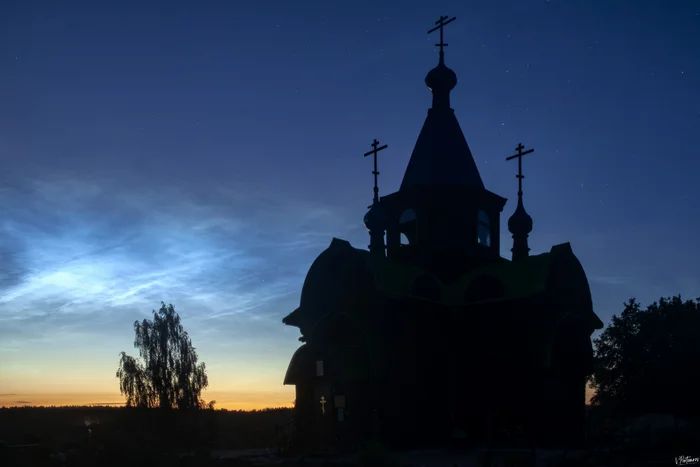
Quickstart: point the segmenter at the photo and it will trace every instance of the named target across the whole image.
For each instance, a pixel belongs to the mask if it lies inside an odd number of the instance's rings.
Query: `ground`
[[[523,466],[527,465],[548,466],[575,465],[604,467],[674,465],[674,456],[698,457],[700,451],[689,451],[676,445],[652,448],[647,441],[629,442],[624,439],[604,439],[591,436],[592,446],[588,450],[566,451],[515,449],[488,449],[481,447],[457,450],[390,451],[377,444],[364,445],[356,454],[320,453],[305,456],[279,455],[280,430],[275,428],[290,423],[291,408],[253,412],[200,411],[195,413],[160,416],[157,411],[142,412],[111,408],[19,408],[15,409],[0,409],[0,463],[3,467],[55,465],[67,466],[162,466],[313,467],[418,467]]]

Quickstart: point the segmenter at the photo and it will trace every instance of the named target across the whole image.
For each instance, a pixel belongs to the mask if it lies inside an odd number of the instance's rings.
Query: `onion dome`
[[[367,229],[371,232],[377,232],[386,230],[387,220],[386,214],[381,206],[381,203],[374,203],[370,208],[368,212],[364,215],[364,223]]]
[[[515,235],[527,235],[532,231],[533,225],[533,220],[525,210],[522,199],[522,196],[518,196],[518,204],[515,211],[508,221],[508,230]]]
[[[439,92],[448,93],[457,85],[457,78],[456,73],[445,65],[444,60],[444,55],[441,51],[440,60],[438,66],[429,71],[425,79],[425,82],[429,89],[434,93]]]

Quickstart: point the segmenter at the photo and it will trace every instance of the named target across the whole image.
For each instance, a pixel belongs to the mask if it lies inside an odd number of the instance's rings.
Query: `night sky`
[[[112,403],[122,401],[115,375],[120,350],[133,354],[133,320],[146,318],[163,301],[174,305],[209,371],[210,387],[202,396],[230,409],[291,405],[294,388],[281,386],[290,356],[298,346],[298,329],[284,326],[280,320],[297,306],[307,267],[335,236],[364,249],[370,241],[361,221],[372,198],[372,160],[361,157],[375,137],[390,147],[380,154],[380,194],[396,191],[432,99],[423,77],[437,64],[436,37],[425,34],[442,14],[458,17],[445,31],[446,63],[460,79],[450,99],[487,188],[509,199],[502,216],[502,254],[510,259],[511,240],[504,225],[515,207],[517,162],[504,162],[519,142],[536,150],[524,159],[524,201],[535,225],[529,241],[534,255],[568,240],[588,273],[596,313],[606,322],[633,295],[645,305],[665,295],[700,296],[698,201],[700,197],[700,2],[687,0],[505,1],[350,1],[169,2],[5,0],[0,7],[0,405]]]

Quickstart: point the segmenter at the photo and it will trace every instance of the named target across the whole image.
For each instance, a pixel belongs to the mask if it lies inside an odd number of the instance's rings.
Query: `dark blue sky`
[[[530,242],[534,255],[569,240],[589,276],[596,311],[605,323],[633,295],[645,303],[671,294],[700,295],[698,232],[700,104],[700,7],[699,1],[413,1],[107,2],[13,0],[0,5],[0,362],[0,401],[119,399],[114,372],[119,350],[131,350],[133,320],[144,317],[163,300],[175,304],[210,370],[211,392],[224,406],[249,407],[291,403],[294,395],[280,385],[298,332],[281,324],[281,318],[296,307],[307,267],[335,235],[363,248],[369,242],[361,220],[372,197],[371,161],[362,157],[374,137],[390,146],[380,157],[380,190],[383,195],[397,190],[432,97],[422,80],[439,59],[428,30],[440,14],[458,17],[446,30],[446,62],[459,76],[451,101],[487,188],[507,198],[503,224],[514,209],[516,163],[505,161],[519,141],[537,151],[524,159],[526,206],[535,223]],[[503,256],[509,256],[510,238],[503,238]]]

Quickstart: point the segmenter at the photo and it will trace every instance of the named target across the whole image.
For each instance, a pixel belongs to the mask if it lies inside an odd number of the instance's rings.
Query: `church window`
[[[409,245],[415,243],[417,231],[417,222],[416,224],[417,217],[415,211],[412,209],[406,209],[399,218],[400,244],[403,246]]]
[[[491,229],[490,220],[488,216],[484,211],[480,210],[478,214],[478,228],[477,232],[478,236],[477,238],[480,245],[486,246],[490,246],[491,242]]]
[[[407,224],[416,220],[416,214],[414,210],[412,209],[406,209],[401,215],[399,219],[399,224]]]
[[[321,377],[324,376],[324,364],[323,360],[317,360],[316,363],[316,372],[317,376]]]

